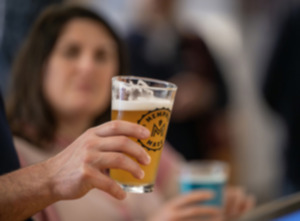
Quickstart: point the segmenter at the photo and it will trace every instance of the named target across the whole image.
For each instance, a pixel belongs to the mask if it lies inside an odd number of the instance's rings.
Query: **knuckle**
[[[95,160],[92,154],[86,153],[85,153],[83,157],[83,164],[85,165],[94,166]]]
[[[103,187],[106,191],[110,192],[114,192],[115,188],[115,182],[113,180],[109,179],[108,179],[103,183]]]
[[[91,141],[86,141],[84,144],[83,148],[86,150],[90,150],[92,148],[92,144]]]
[[[126,164],[126,157],[122,154],[120,153],[115,155],[115,159],[116,163],[122,166]]]
[[[120,127],[120,122],[118,121],[112,121],[110,125],[110,130],[113,132],[117,132],[119,127]]]
[[[84,165],[86,165],[91,164],[93,160],[93,156],[91,154],[87,153],[84,155],[83,161]]]
[[[119,138],[119,140],[121,147],[126,147],[129,143],[130,142],[128,137],[122,136]]]
[[[86,130],[86,134],[90,136],[93,134],[94,134],[94,128],[90,128]]]
[[[138,150],[137,159],[141,160],[146,158],[148,154],[146,152],[143,148],[139,148]]]
[[[80,179],[83,181],[85,181],[89,180],[92,176],[91,172],[90,171],[86,165],[85,165],[81,167]]]
[[[99,142],[100,141],[98,141],[94,139],[89,139],[85,141],[84,145],[84,149],[86,149],[88,151],[92,150],[96,147]]]

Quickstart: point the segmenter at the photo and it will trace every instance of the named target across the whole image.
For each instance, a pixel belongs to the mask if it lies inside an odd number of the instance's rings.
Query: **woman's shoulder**
[[[28,141],[23,138],[16,136],[13,137],[14,144],[16,149],[22,166],[26,166],[45,160],[49,158],[51,156],[44,151]]]

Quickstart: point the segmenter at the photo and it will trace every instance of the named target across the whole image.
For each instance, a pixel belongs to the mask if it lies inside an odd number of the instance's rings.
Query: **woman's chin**
[[[86,104],[79,105],[75,107],[69,109],[68,113],[71,115],[80,117],[81,116],[88,116],[88,117],[92,116],[96,116],[102,113],[104,109],[105,108],[94,107],[94,105],[89,103],[84,103]]]

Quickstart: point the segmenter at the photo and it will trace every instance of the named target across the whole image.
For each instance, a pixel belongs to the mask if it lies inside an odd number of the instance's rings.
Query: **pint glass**
[[[147,151],[151,158],[151,163],[148,165],[140,165],[145,173],[144,178],[140,180],[133,177],[129,172],[118,169],[110,169],[110,176],[119,183],[124,190],[128,192],[143,193],[154,191],[153,190],[157,171],[159,164],[161,153],[164,143],[170,118],[177,87],[173,84],[168,82],[153,79],[130,76],[117,76],[112,79],[112,107],[111,120],[123,120],[136,123],[148,128],[151,134],[148,139],[137,139],[131,138]]]
[[[196,190],[208,190],[214,192],[214,197],[210,200],[201,203],[201,204],[222,207],[223,205],[223,194],[226,183],[228,176],[229,171],[229,167],[226,163],[221,161],[207,160],[197,160],[193,161],[185,163],[187,164],[182,165],[180,177],[180,187],[182,193],[187,193]]]

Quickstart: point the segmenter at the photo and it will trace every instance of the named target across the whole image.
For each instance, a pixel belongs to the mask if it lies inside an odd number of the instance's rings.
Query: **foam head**
[[[174,97],[167,88],[152,87],[148,86],[146,82],[140,79],[135,83],[132,81],[127,82],[115,80],[113,80],[112,89],[112,110],[151,110],[157,108],[166,108],[171,110],[174,102]]]

